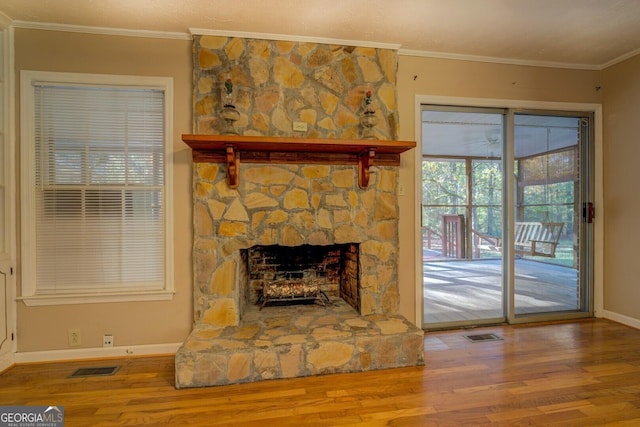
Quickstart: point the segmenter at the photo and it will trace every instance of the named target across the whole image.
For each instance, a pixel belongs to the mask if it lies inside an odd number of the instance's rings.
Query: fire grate
[[[119,370],[120,366],[109,366],[105,367],[98,367],[80,368],[73,372],[68,378],[75,378],[97,376],[108,376],[113,375]]]
[[[309,300],[314,301],[325,307],[330,300],[320,287],[320,282],[316,280],[298,279],[285,279],[272,282],[265,283],[262,294],[256,304],[261,304],[260,311],[268,302],[292,302]]]
[[[473,343],[479,342],[494,341],[500,340],[504,339],[492,333],[488,334],[466,335],[465,336],[466,339]]]

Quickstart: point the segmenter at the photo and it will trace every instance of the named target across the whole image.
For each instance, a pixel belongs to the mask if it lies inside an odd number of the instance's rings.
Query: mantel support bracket
[[[360,188],[364,189],[368,187],[370,176],[370,167],[373,166],[375,155],[375,148],[370,148],[358,155],[358,183]]]
[[[233,189],[238,188],[239,180],[239,158],[236,150],[234,146],[230,144],[225,146],[226,154],[226,162],[228,167],[227,174],[227,182],[229,187]]]

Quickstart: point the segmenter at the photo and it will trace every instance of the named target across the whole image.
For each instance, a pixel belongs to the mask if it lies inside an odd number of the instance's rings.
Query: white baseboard
[[[0,357],[0,373],[9,368],[15,364],[15,357],[14,353],[10,352]]]
[[[159,344],[128,346],[104,347],[93,348],[71,349],[46,351],[20,352],[15,353],[14,358],[15,364],[19,364],[41,362],[66,361],[74,360],[93,359],[139,356],[146,356],[175,354],[182,343],[171,343],[167,344]]]
[[[638,329],[640,329],[640,320],[606,310],[602,310],[602,317],[622,324]]]

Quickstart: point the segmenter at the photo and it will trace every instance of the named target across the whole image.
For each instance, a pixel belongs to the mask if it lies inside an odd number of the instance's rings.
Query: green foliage
[[[422,164],[423,225],[434,230],[439,230],[441,222],[441,215],[446,214],[461,214],[468,218],[467,207],[468,194],[466,166],[467,160],[444,159],[424,160]],[[472,213],[473,229],[493,235],[499,235],[501,228],[502,170],[500,161],[494,160],[472,160],[471,165],[472,195]]]
[[[443,214],[463,214],[467,221],[471,218],[473,231],[492,236],[500,236],[502,228],[502,200],[503,174],[500,160],[472,159],[429,159],[422,162],[422,212],[423,226],[435,231],[440,230]],[[574,181],[557,182],[525,186],[521,194],[522,199],[516,203],[516,221],[565,222],[564,233],[566,234],[573,230],[574,214]],[[471,204],[468,203],[467,161],[470,165]]]
[[[422,183],[423,205],[447,205],[449,206],[462,205],[466,203],[466,191],[467,186],[465,170],[465,162],[461,160],[436,160],[432,161],[423,161],[422,174]]]

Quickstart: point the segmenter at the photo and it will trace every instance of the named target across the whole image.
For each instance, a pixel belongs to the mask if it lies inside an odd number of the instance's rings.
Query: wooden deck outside
[[[0,405],[58,405],[64,407],[66,426],[160,425],[165,426],[367,426],[579,426],[638,426],[640,422],[640,331],[606,320],[590,319],[571,323],[481,328],[471,331],[430,332],[425,335],[425,366],[346,374],[340,374],[195,389],[175,390],[173,357],[135,358],[16,366],[0,375]],[[67,378],[78,367],[122,365],[115,375],[106,377]],[[472,343],[464,336],[468,334],[494,333],[504,340]]]
[[[424,292],[424,322],[428,324],[469,321],[502,317],[502,285],[500,260],[496,259],[425,262],[423,282]],[[516,273],[516,289],[515,302],[516,314],[545,313],[577,310],[580,306],[576,269],[525,259],[517,259],[515,263]]]

